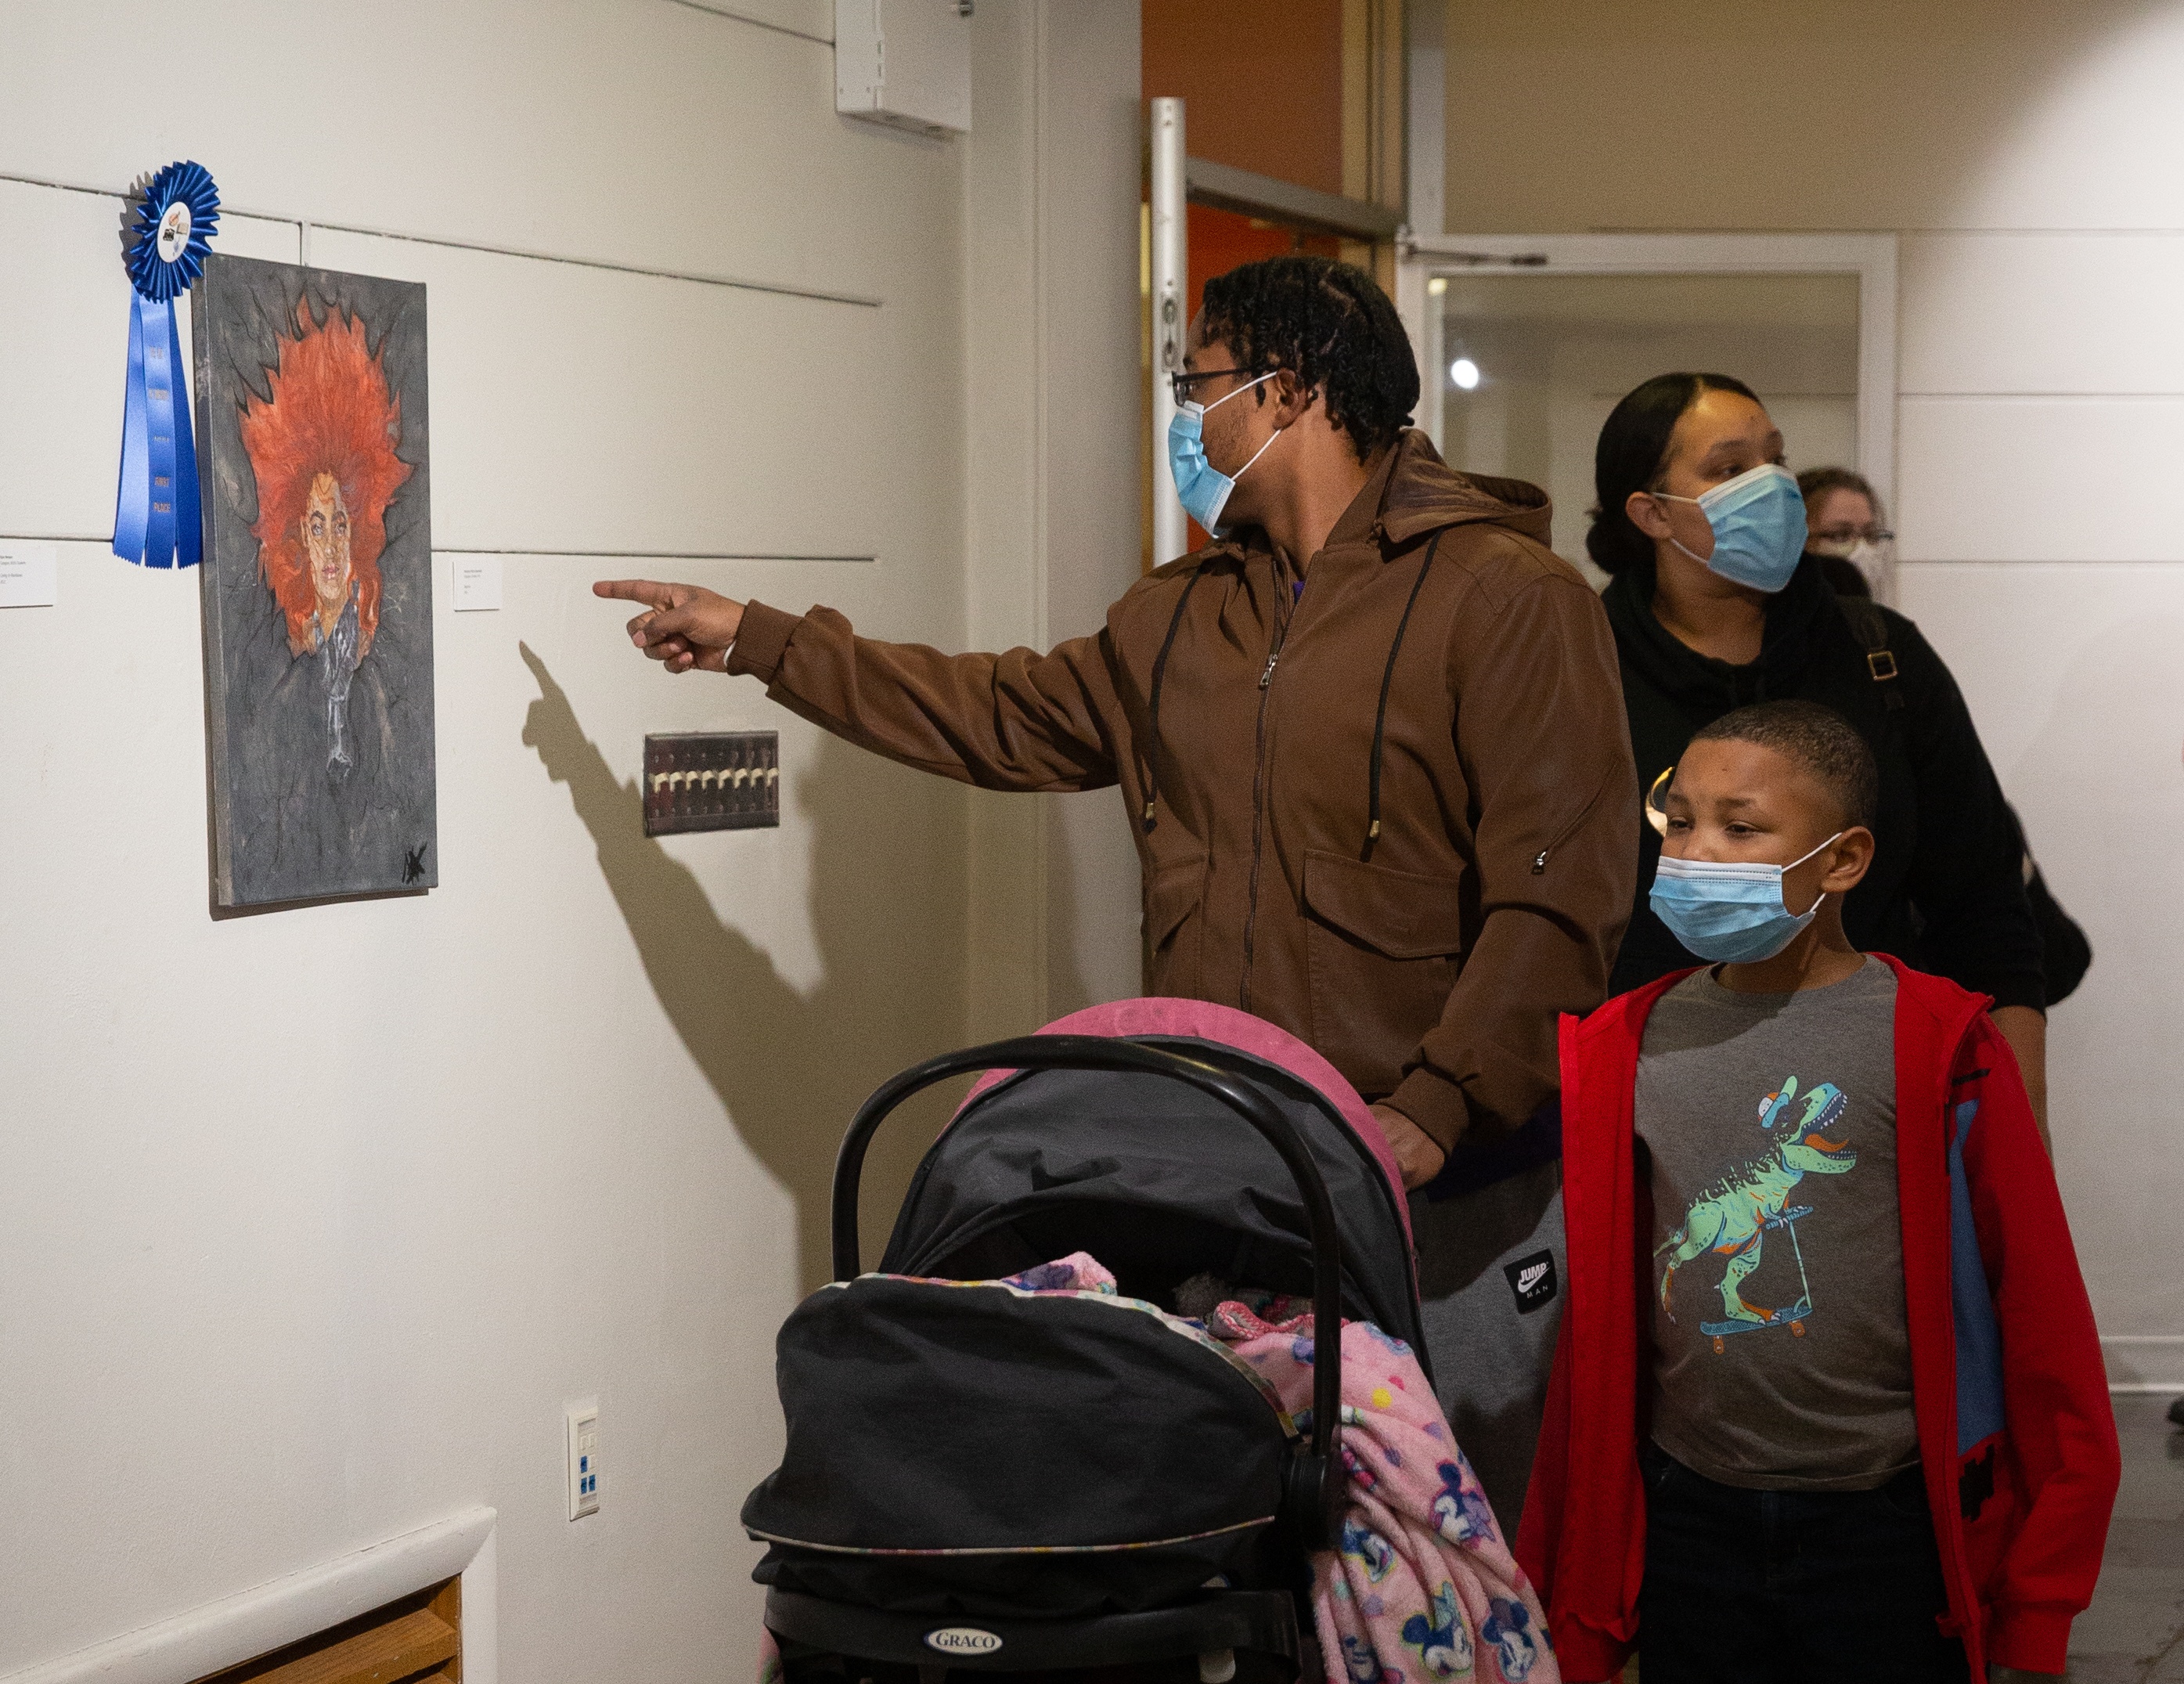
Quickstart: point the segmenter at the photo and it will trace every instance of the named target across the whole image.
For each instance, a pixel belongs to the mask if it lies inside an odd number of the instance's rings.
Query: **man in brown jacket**
[[[648,605],[628,628],[635,644],[676,672],[699,667],[761,678],[771,698],[833,733],[902,762],[989,789],[1067,792],[1120,784],[1141,860],[1145,991],[1237,1005],[1299,1034],[1374,1102],[1412,1187],[1431,1179],[1459,1137],[1513,1131],[1557,1092],[1556,1017],[1598,1005],[1632,898],[1637,800],[1613,641],[1596,594],[1548,548],[1548,500],[1532,485],[1454,473],[1407,421],[1419,393],[1415,360],[1390,301],[1362,270],[1312,257],[1254,262],[1208,283],[1178,395],[1201,410],[1205,460],[1230,485],[1216,543],[1144,578],[1109,610],[1105,628],[1049,650],[961,655],[861,638],[832,610],[795,616],[686,585],[602,581],[597,593]]]

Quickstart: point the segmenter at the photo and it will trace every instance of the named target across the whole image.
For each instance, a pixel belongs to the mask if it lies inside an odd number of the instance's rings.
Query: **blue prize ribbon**
[[[127,374],[125,392],[125,423],[114,542],[115,554],[142,565],[146,553],[149,517],[150,472],[148,454],[142,298],[132,298]]]
[[[210,176],[195,163],[176,163],[158,172],[147,188],[125,258],[133,288],[123,442],[114,538],[114,553],[139,565],[162,567],[196,566],[203,556],[199,485],[174,300],[198,277],[218,217],[218,198]],[[170,254],[163,254],[158,237],[162,223],[177,202],[187,207],[190,217],[188,238]]]
[[[138,298],[135,303],[145,358],[144,384],[148,417],[148,516],[144,565],[164,568],[175,565],[176,543],[175,497],[176,407],[172,393],[179,371],[179,358],[169,351],[175,332],[172,304]]]
[[[176,566],[185,567],[198,566],[202,559],[203,539],[199,482],[189,397],[181,376],[182,357],[177,319],[170,305],[168,311],[167,334],[170,367],[174,371],[173,498],[177,538]]]

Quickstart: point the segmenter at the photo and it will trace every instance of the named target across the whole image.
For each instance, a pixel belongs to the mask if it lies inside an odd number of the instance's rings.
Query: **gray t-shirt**
[[[1653,1440],[1672,1457],[1717,1482],[1756,1489],[1872,1489],[1918,1460],[1898,1213],[1893,1035],[1896,976],[1870,957],[1856,974],[1833,985],[1785,995],[1736,993],[1702,970],[1658,1000],[1646,1026],[1636,1076],[1635,1125],[1649,1154],[1653,1213]]]

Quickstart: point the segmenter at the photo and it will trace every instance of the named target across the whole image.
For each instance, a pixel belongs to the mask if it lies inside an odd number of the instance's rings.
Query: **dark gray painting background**
[[[415,284],[214,254],[192,297],[200,461],[206,533],[203,588],[214,813],[215,885],[220,905],[236,906],[435,886],[437,879],[425,287]],[[244,390],[270,400],[279,337],[296,337],[298,301],[308,296],[317,322],[332,308],[359,319],[402,409],[398,456],[414,470],[385,510],[386,547],[378,560],[383,589],[375,641],[354,672],[348,707],[354,770],[340,783],[327,777],[325,693],[318,655],[291,656],[284,618],[259,566],[256,484],[240,435]]]

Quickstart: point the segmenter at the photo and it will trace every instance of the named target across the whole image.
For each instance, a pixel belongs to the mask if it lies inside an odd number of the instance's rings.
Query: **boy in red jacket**
[[[1870,863],[1876,772],[1869,748],[1844,719],[1816,704],[1783,701],[1732,711],[1692,739],[1666,796],[1667,835],[1652,903],[1688,949],[1719,963],[1626,994],[1561,1031],[1568,1284],[1556,1368],[1517,1553],[1542,1591],[1565,1679],[1608,1680],[1639,1650],[1646,1684],[1985,1679],[1988,1666],[2062,1674],[2071,1619],[2091,1600],[2120,1466],[2095,1330],[2053,1174],[2011,1053],[1975,995],[1847,944],[1840,906]]]

